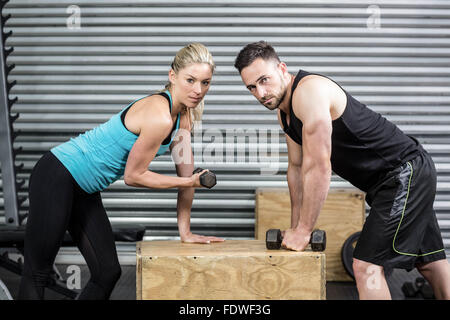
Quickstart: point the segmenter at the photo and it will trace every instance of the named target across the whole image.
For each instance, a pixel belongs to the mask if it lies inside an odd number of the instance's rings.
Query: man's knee
[[[355,259],[353,259],[353,265],[352,265],[355,278],[357,279],[358,278],[365,277],[367,273],[367,269],[370,265],[370,263],[361,260]]]
[[[442,260],[430,261],[432,262],[417,263],[416,266],[417,270],[422,273],[423,272],[431,272],[439,270],[444,270],[449,268],[448,260],[444,259],[440,259]]]
[[[356,259],[354,259],[353,262],[354,273],[356,282],[357,282],[358,290],[370,289],[371,290],[382,290],[387,288],[387,284],[385,279],[384,270],[382,266],[377,265],[367,262]]]
[[[356,279],[359,278],[366,278],[369,276],[383,273],[383,267],[378,265],[357,259],[353,258],[353,271]]]

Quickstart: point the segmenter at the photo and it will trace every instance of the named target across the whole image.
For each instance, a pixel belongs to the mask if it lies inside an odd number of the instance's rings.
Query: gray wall
[[[51,1],[12,0],[3,11],[12,15],[5,28],[14,32],[6,44],[15,48],[7,63],[16,63],[9,80],[18,80],[11,94],[20,98],[12,111],[21,113],[14,129],[22,131],[14,145],[23,149],[17,160],[25,165],[18,176],[27,180],[33,166],[43,152],[105,121],[133,100],[160,89],[166,81],[170,63],[177,50],[190,42],[201,42],[209,47],[217,64],[217,71],[207,98],[203,124],[203,144],[197,135],[194,148],[210,150],[223,146],[246,157],[240,160],[214,162],[210,159],[196,164],[216,171],[219,181],[214,191],[197,190],[192,212],[192,229],[200,233],[222,236],[228,239],[248,239],[253,237],[255,194],[256,187],[287,187],[285,176],[287,165],[286,147],[274,113],[265,111],[246,90],[233,66],[235,55],[247,43],[263,39],[273,44],[291,72],[296,73],[300,68],[330,76],[358,99],[396,124],[405,132],[417,137],[435,160],[438,173],[438,189],[435,206],[448,253],[450,246],[450,99],[449,95],[450,71],[450,2],[444,0],[404,1],[400,0],[376,1],[146,1],[79,0],[74,3],[80,7],[80,29],[76,28],[77,18],[67,9],[75,2],[71,0]],[[146,239],[174,239],[178,236],[176,225],[176,190],[160,191],[130,188],[120,179],[101,194],[112,224],[145,224],[148,228]],[[262,175],[259,169],[262,159],[256,156],[264,145],[256,129],[271,129],[280,139],[279,173]],[[152,162],[150,169],[174,176],[174,166],[168,154]],[[120,254],[132,258],[133,246],[119,245]],[[350,185],[333,174],[332,188]],[[219,128],[222,136],[211,139],[212,128]],[[241,139],[239,144],[224,140],[226,135]],[[0,220],[3,215],[3,199],[0,199]]]

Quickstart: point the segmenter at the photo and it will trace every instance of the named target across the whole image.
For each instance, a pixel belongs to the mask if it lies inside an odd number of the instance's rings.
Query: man
[[[412,270],[415,266],[432,286],[436,297],[440,299],[450,299],[450,269],[447,261],[439,228],[433,207],[436,188],[436,172],[432,159],[415,138],[406,135],[393,124],[355,99],[335,82],[326,77],[300,70],[297,76],[290,74],[285,63],[281,62],[274,49],[264,41],[246,45],[237,56],[235,64],[245,85],[260,103],[270,110],[277,110],[279,122],[285,133],[288,149],[288,164],[287,177],[291,202],[291,228],[285,231],[282,246],[290,250],[303,251],[308,244],[310,236],[328,192],[332,170],[337,174],[365,192],[367,201],[371,209],[354,252],[353,268],[360,299],[391,299],[385,276],[394,268]]]

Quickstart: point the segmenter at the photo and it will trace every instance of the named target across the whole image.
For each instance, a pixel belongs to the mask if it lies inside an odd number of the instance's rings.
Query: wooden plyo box
[[[255,300],[280,299],[302,299],[315,300],[326,299],[325,288],[325,257],[323,253],[309,251],[299,252],[284,250],[267,250],[264,241],[252,240],[227,240],[221,243],[201,244],[182,243],[178,241],[148,241],[138,242],[136,250],[137,258],[137,280],[137,292],[136,296],[138,300]]]
[[[325,251],[326,259],[326,281],[352,281],[353,279],[346,273],[341,260],[341,249],[343,244],[348,237],[357,231],[361,231],[365,220],[365,194],[361,191],[355,188],[353,189],[330,189],[326,200],[318,218],[315,228],[325,230],[327,238],[327,246]],[[291,227],[291,212],[289,192],[287,188],[280,188],[276,189],[260,189],[256,190],[255,233],[255,239],[265,240],[265,234],[268,229],[279,229],[284,230]]]

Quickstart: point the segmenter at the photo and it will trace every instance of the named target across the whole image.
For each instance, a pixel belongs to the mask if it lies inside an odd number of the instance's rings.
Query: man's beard
[[[274,110],[278,108],[281,103],[284,99],[286,95],[286,87],[284,86],[283,85],[280,91],[281,93],[281,97],[279,96],[274,96],[267,98],[265,98],[264,96],[263,101],[266,101],[269,99],[273,99],[270,104],[267,105],[262,102],[262,103],[266,108],[270,110]]]

